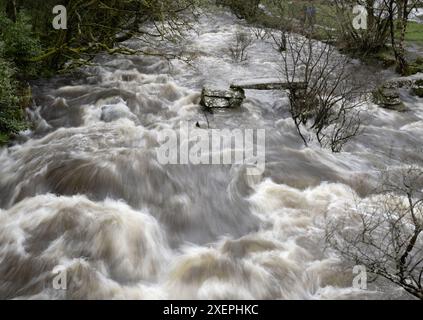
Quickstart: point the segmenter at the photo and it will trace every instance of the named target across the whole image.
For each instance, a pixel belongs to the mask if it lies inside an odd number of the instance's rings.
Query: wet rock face
[[[417,96],[422,97],[423,97],[423,73],[418,74],[407,77],[403,77],[394,79],[387,82],[383,85],[384,88],[391,89],[403,89],[401,88],[409,89],[411,93]]]
[[[422,79],[415,81],[415,82],[412,88],[412,93],[417,96],[421,98],[423,98],[423,77]]]
[[[245,98],[245,93],[243,89],[239,88],[232,88],[229,90],[216,90],[205,88],[202,91],[200,104],[207,108],[239,108],[242,104]]]
[[[402,112],[407,111],[407,109],[400,99],[400,90],[403,89],[409,90],[411,94],[415,95],[419,97],[423,97],[423,74],[419,74],[408,77],[403,77],[390,80],[386,82],[379,88],[375,91],[373,93],[374,102],[381,106],[381,107]]]
[[[400,98],[400,95],[398,89],[394,89],[382,87],[373,92],[373,96],[374,102],[382,107],[390,110],[394,110],[399,112],[403,112],[408,111],[406,107],[403,103]]]

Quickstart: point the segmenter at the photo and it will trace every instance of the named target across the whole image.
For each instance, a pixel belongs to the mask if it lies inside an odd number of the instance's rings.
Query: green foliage
[[[423,58],[418,58],[414,61],[409,63],[406,70],[405,75],[412,75],[418,73],[423,73]],[[420,93],[419,95],[421,95]]]
[[[368,62],[371,63],[371,62],[375,62],[374,59],[378,62],[382,63],[383,67],[388,68],[394,66],[395,66],[396,62],[395,56],[393,51],[391,48],[387,47],[380,50],[373,55],[369,56]]]
[[[10,135],[13,133],[17,133],[25,128],[25,124],[23,111],[19,104],[20,101],[16,94],[17,83],[14,79],[15,70],[12,68],[10,63],[6,61],[0,56],[0,144],[5,143]]]
[[[6,138],[24,128],[23,112],[26,102],[22,83],[36,76],[45,76],[90,63],[98,53],[103,52],[111,54],[149,54],[166,56],[162,49],[152,49],[146,52],[129,48],[119,44],[135,36],[148,43],[148,47],[163,40],[176,42],[190,25],[198,0],[45,0],[41,1],[35,0],[0,0],[0,141],[4,142]],[[55,30],[52,25],[53,17],[52,8],[57,5],[64,5],[67,9],[67,29]],[[192,15],[183,15],[187,11],[191,11]]]
[[[144,41],[151,47],[163,40],[176,42],[189,25],[189,21],[195,15],[194,11],[199,0],[93,0],[89,1],[73,0],[59,0],[25,1],[21,0],[18,5],[20,10],[27,10],[31,15],[31,23],[35,32],[42,41],[44,50],[41,54],[31,60],[35,62],[41,62],[55,70],[64,71],[91,63],[97,53],[104,52],[111,54],[139,54],[143,53],[166,56],[160,49],[147,52],[131,49],[119,44],[124,41],[137,36],[140,41]],[[64,5],[67,9],[67,30],[55,30],[52,26],[53,15],[52,8],[56,5]],[[192,15],[184,15],[188,11]]]
[[[8,136],[0,132],[0,146],[6,143],[7,143],[8,139]]]
[[[0,13],[0,144],[6,143],[11,135],[17,133],[26,128],[26,125],[23,108],[21,106],[23,102],[21,91],[22,84],[19,80],[27,79],[36,75],[38,70],[39,66],[29,60],[41,52],[41,48],[40,43],[32,33],[31,27],[28,16],[20,12],[15,22],[9,19],[2,13]]]
[[[10,64],[0,57],[0,106],[13,105],[17,103],[17,99],[14,95],[15,82],[13,79],[14,74],[14,70],[12,69]]]
[[[221,0],[217,1],[217,5],[222,5],[230,8],[231,10],[238,18],[245,19],[250,22],[256,19],[259,12],[259,8],[260,0]]]
[[[16,23],[7,18],[4,14],[0,14],[0,40],[3,46],[3,57],[7,60],[12,61],[18,70],[20,77],[27,78],[35,76],[39,68],[39,64],[32,62],[31,59],[37,56],[41,53],[41,46],[40,42],[33,34],[31,28],[30,19],[28,15],[23,12],[19,12]]]

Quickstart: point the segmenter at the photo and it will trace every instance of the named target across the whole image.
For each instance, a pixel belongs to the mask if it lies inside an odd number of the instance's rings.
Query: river
[[[236,28],[247,28],[230,15],[223,14],[203,16],[180,46],[196,55],[190,66],[176,59],[170,63],[157,57],[131,56],[98,56],[96,66],[84,68],[77,77],[60,77],[36,82],[33,87],[36,104],[30,112],[34,128],[25,132],[16,144],[0,151],[0,298],[72,299],[404,299],[404,293],[381,281],[375,290],[362,291],[352,288],[353,272],[336,253],[324,247],[326,216],[342,214],[342,208],[376,184],[379,170],[401,168],[407,161],[423,165],[423,101],[403,93],[409,112],[399,113],[369,104],[363,133],[350,142],[342,153],[334,154],[316,145],[304,146],[287,111],[287,93],[276,91],[247,91],[247,98],[241,110],[229,110],[208,115],[209,126],[216,129],[266,129],[266,168],[262,175],[251,179],[243,165],[162,165],[157,160],[158,136],[162,130],[177,129],[184,124],[206,128],[205,118],[198,105],[202,86],[226,88],[235,80],[262,77],[278,77],[280,57],[269,42],[256,40],[249,51],[249,59],[243,63],[233,63],[226,52]],[[63,266],[67,275],[67,290],[56,290],[51,285],[53,268]],[[363,74],[374,72],[363,65]],[[137,46],[137,40],[131,40],[130,45]]]

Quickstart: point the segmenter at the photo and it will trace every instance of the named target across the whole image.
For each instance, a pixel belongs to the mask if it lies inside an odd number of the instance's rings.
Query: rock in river
[[[205,107],[210,108],[236,108],[240,107],[242,103],[245,98],[245,94],[244,90],[239,88],[235,89],[232,88],[228,90],[216,90],[207,88],[203,88],[201,96],[201,100],[200,104]]]

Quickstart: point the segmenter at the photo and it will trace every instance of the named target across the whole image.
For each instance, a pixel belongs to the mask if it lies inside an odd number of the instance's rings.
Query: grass
[[[300,17],[304,14],[303,11],[303,5],[314,5],[316,9],[316,24],[325,28],[332,29],[337,28],[336,13],[333,5],[327,4],[327,1],[307,1],[305,2],[297,3],[293,3],[290,7],[293,12],[294,12],[296,17]],[[404,39],[408,42],[414,42],[420,45],[423,45],[423,24],[411,21],[408,24],[407,31]],[[324,35],[325,31],[319,31]]]
[[[280,27],[281,21],[278,17],[281,14],[287,17],[288,25],[293,18],[299,25],[293,27],[293,31],[301,33],[301,29],[295,28],[301,26],[302,22],[308,25],[310,17],[308,17],[306,22],[302,20],[306,18],[305,8],[313,5],[316,10],[316,14],[314,20],[315,29],[312,36],[314,39],[323,40],[328,40],[332,38],[333,29],[337,28],[337,22],[334,18],[336,15],[334,7],[327,4],[327,1],[323,0],[310,1],[292,2],[283,4],[283,13],[281,12],[279,7],[273,7],[273,4],[267,3],[267,7],[275,16],[271,16],[266,14],[262,14],[258,17],[254,17],[259,21],[267,28],[276,28]]]
[[[379,51],[375,53],[374,54],[371,58],[375,58],[379,61],[382,62],[383,66],[387,68],[395,65],[397,63],[396,62],[393,50],[390,48],[384,48]]]
[[[293,17],[297,20],[302,20],[305,16],[305,7],[310,6],[314,6],[316,10],[315,23],[316,27],[312,35],[312,39],[333,41],[337,33],[336,29],[339,28],[339,18],[335,6],[324,0],[317,0],[311,1],[291,2],[284,6],[284,11],[288,16]],[[388,38],[385,47],[375,48],[373,52],[365,54],[359,57],[370,64],[381,62],[386,69],[397,64],[392,48],[390,48],[390,39]],[[407,44],[417,45],[417,47],[423,47],[423,24],[411,21],[408,24],[405,40]],[[423,65],[422,60],[418,59],[410,62],[407,74],[413,74],[419,72],[423,72]],[[262,19],[269,22],[265,25],[268,27],[277,27],[280,20],[264,15]],[[342,42],[337,45],[341,50],[343,49]],[[267,9],[274,9],[279,10],[271,5]],[[397,37],[399,37],[399,31],[397,31]],[[353,15],[348,16],[352,19]],[[276,10],[276,13],[281,12]],[[349,52],[354,55],[354,52]]]
[[[420,24],[416,22],[409,22],[407,29],[406,35],[405,36],[405,40],[408,42],[415,42],[419,44],[423,45],[423,24]]]

